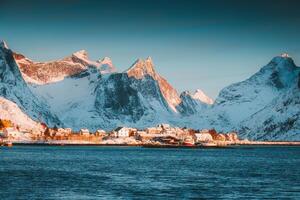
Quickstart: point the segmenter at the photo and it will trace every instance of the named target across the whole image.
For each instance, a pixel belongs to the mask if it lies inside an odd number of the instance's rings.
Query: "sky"
[[[131,66],[136,59],[151,56],[157,72],[167,79],[178,91],[201,89],[215,99],[221,89],[233,83],[245,80],[269,62],[273,57],[287,51],[294,60],[296,64],[300,65],[300,1],[294,0],[254,0],[248,1],[230,0],[190,1],[170,0],[130,0],[126,1],[58,0],[46,1],[29,0],[25,1],[5,0],[0,0],[0,39],[5,40],[10,48],[36,61],[45,61],[59,59],[69,55],[76,51],[83,49],[87,50],[92,60],[100,59],[106,56],[110,57],[119,71],[125,70]]]

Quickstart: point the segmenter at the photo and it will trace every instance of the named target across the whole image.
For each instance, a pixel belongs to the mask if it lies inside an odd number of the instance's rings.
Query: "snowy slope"
[[[269,105],[264,108],[243,121],[239,126],[240,135],[245,138],[260,140],[277,140],[282,141],[289,140],[300,141],[300,87],[294,87],[288,91],[283,93],[277,98]]]
[[[99,116],[95,110],[94,105],[95,99],[96,97],[94,92],[97,82],[101,75],[94,66],[78,74],[68,77],[61,81],[55,83],[43,85],[32,85],[30,86],[32,90],[38,96],[46,101],[50,107],[52,111],[56,113],[60,120],[63,121],[65,127],[70,127],[77,130],[81,128],[89,128],[94,130],[101,127],[102,120]]]
[[[42,122],[46,123],[50,126],[59,125],[60,123],[59,119],[57,118],[55,114],[50,111],[49,107],[46,103],[35,96],[29,88],[22,77],[22,76],[13,56],[13,53],[7,46],[4,42],[0,42],[0,96],[13,102],[17,104],[20,108],[25,113],[32,119]]]
[[[20,128],[28,130],[37,129],[41,129],[40,124],[34,121],[25,114],[18,106],[18,105],[2,97],[0,97],[0,119],[4,119],[9,120],[14,124],[19,126]]]
[[[274,58],[258,72],[243,82],[237,83],[223,89],[220,93],[212,109],[214,113],[216,113],[229,121],[230,126],[224,126],[223,130],[234,129],[239,130],[243,136],[255,139],[266,139],[270,140],[279,139],[289,139],[294,140],[299,137],[294,135],[297,131],[297,124],[289,129],[289,131],[284,128],[286,121],[294,114],[300,113],[300,108],[296,102],[298,101],[297,90],[299,78],[299,67],[296,66],[291,58],[285,54]],[[276,124],[277,130],[268,127],[272,124]],[[283,111],[280,114],[274,110],[276,108]],[[290,104],[283,103],[287,101],[295,102]],[[277,135],[280,131],[284,136]],[[274,123],[269,122],[270,120]],[[277,120],[278,124],[275,123]]]

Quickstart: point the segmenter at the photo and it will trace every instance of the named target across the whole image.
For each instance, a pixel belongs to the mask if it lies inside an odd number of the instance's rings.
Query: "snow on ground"
[[[18,106],[18,105],[2,97],[0,97],[0,119],[7,119],[11,121],[16,125],[19,125],[21,128],[29,130],[39,128],[39,124],[27,116]]]
[[[80,74],[84,77],[72,77],[66,78],[62,81],[50,84],[39,86],[35,85],[31,85],[31,90],[37,95],[43,98],[50,106],[52,111],[57,114],[61,120],[66,124],[64,125],[70,127],[85,128],[89,128],[88,125],[90,120],[93,120],[93,114],[95,98],[94,91],[97,80],[99,73],[92,68],[87,71]],[[75,122],[82,122],[79,124],[75,124]],[[84,126],[85,122],[87,124]]]

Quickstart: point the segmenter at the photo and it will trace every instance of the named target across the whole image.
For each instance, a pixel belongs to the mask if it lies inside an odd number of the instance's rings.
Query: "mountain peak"
[[[297,67],[296,66],[293,60],[287,53],[284,53],[279,56],[274,57],[268,65],[267,65],[269,69],[271,67],[274,71],[274,69],[278,71],[279,70],[293,70]]]
[[[153,63],[151,57],[149,57],[145,60],[138,58],[134,63],[126,72],[129,76],[133,76],[139,79],[143,78],[146,75],[155,76],[156,74]]]
[[[78,58],[84,59],[88,59],[88,54],[86,50],[82,50],[78,51],[72,54],[72,56],[74,56]]]
[[[271,61],[272,62],[279,63],[285,61],[293,61],[293,60],[288,53],[283,53],[279,55],[274,57]]]
[[[98,62],[103,64],[106,63],[112,63],[112,62],[111,58],[107,57],[102,58],[104,59],[98,60]]]
[[[191,91],[186,90],[184,91],[179,95],[182,96],[188,96],[192,97],[191,93],[189,92]]]
[[[214,101],[204,93],[201,89],[197,89],[194,93],[192,97],[195,99],[196,99],[204,103],[209,104],[210,104],[210,105],[214,103]]]
[[[290,58],[289,54],[287,53],[282,53],[280,56],[283,58]]]
[[[151,57],[149,56],[148,56],[145,61],[146,62],[151,63],[153,66],[153,62]]]
[[[8,47],[7,43],[3,40],[0,41],[0,46],[1,48],[5,48],[8,49]]]
[[[97,61],[97,63],[99,63],[98,69],[99,69],[102,74],[112,73],[117,71],[115,67],[112,62],[112,61],[109,57],[105,57],[102,59]]]

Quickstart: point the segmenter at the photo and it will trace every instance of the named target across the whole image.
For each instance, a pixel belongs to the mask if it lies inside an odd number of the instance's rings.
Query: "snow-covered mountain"
[[[233,84],[223,89],[220,93],[212,109],[215,112],[227,119],[231,125],[222,129],[238,129],[242,136],[253,139],[284,140],[289,139],[296,140],[300,140],[299,117],[300,113],[299,96],[299,76],[300,68],[296,66],[293,60],[286,54],[274,58],[266,66],[262,67],[260,71],[256,73],[247,80]]]
[[[194,94],[190,93],[189,91],[185,91],[181,93],[180,98],[181,98],[181,102],[177,107],[183,115],[193,115],[199,113],[201,113],[207,110],[213,104],[213,100],[206,95],[202,90],[198,89],[197,89]]]
[[[176,90],[162,77],[155,71],[153,62],[152,61],[151,57],[148,57],[146,60],[138,59],[126,72],[129,78],[133,77],[137,80],[141,80],[149,78],[154,80],[158,84],[160,91],[168,105],[173,111],[177,113],[178,112],[176,108],[176,107],[181,101],[181,100]]]
[[[168,82],[155,72],[153,64],[150,58],[145,60],[139,59],[127,70],[121,73],[99,73],[98,67],[91,65],[84,71],[72,76],[66,77],[61,81],[55,83],[43,85],[31,85],[30,87],[35,94],[46,101],[51,108],[67,126],[77,130],[81,128],[88,128],[92,130],[103,128],[109,130],[121,125],[140,127],[152,126],[162,122],[171,123],[178,114],[176,107],[181,100],[178,96],[176,91]]]
[[[151,58],[137,60],[128,70],[118,73],[111,60],[107,57],[98,61],[90,61],[86,51],[82,50],[60,60],[48,62],[34,62],[22,55],[12,52],[3,41],[0,48],[0,87],[1,105],[5,105],[6,113],[11,109],[17,110],[18,115],[25,121],[24,114],[35,121],[45,122],[50,126],[58,125],[75,129],[87,128],[91,130],[102,129],[110,130],[118,126],[128,126],[143,128],[161,123],[167,123],[181,127],[185,126],[198,129],[207,128],[214,128],[220,131],[228,131],[237,130],[243,138],[265,140],[300,140],[300,93],[300,68],[296,66],[293,60],[286,54],[274,58],[265,66],[247,80],[225,87],[214,101],[198,89],[193,93],[186,91],[180,94],[162,77],[156,71]],[[33,124],[29,121],[22,124]]]
[[[143,127],[163,122],[172,123],[171,121],[178,115],[176,107],[181,101],[175,89],[155,71],[151,58],[147,58],[146,60],[138,59],[129,69],[122,73],[113,74],[108,77],[101,79],[96,89],[97,94],[95,104],[98,110],[102,110],[105,116],[108,116],[108,119],[114,119],[120,121],[120,123],[125,125],[128,124],[134,125],[138,127]]]
[[[55,114],[51,112],[48,105],[43,101],[35,96],[30,89],[22,77],[18,66],[16,63],[12,52],[2,40],[0,43],[0,96],[8,100],[13,102],[19,106],[21,110],[25,113],[32,119],[42,122],[46,123],[51,126],[57,125],[61,125],[60,121]]]

